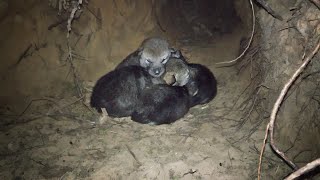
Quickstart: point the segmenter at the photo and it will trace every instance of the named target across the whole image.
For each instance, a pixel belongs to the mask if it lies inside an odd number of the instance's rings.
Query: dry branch
[[[72,29],[71,25],[72,21],[75,17],[75,13],[79,10],[81,14],[81,10],[82,0],[78,0],[78,1],[73,7],[71,11],[71,13],[68,19],[67,24],[67,39],[68,55],[67,59],[70,65],[70,67],[72,71],[75,85],[77,89],[79,98],[80,97],[83,97],[83,88],[82,88],[80,80],[76,71],[75,65],[73,63],[73,57],[74,55],[71,47],[69,41],[69,36]]]
[[[260,154],[259,160],[258,173],[258,180],[260,180],[261,170],[262,156],[264,152],[265,147],[268,135],[269,123],[267,126],[265,135],[264,140],[262,146],[262,148]]]
[[[319,40],[318,44],[312,53],[307,57],[305,59],[303,63],[299,68],[289,80],[289,82],[285,85],[280,94],[280,95],[277,100],[272,111],[269,124],[270,124],[269,128],[270,140],[270,144],[273,150],[284,160],[289,164],[291,168],[296,169],[297,169],[297,166],[287,158],[283,152],[282,152],[275,146],[274,141],[274,126],[277,113],[283,100],[289,89],[298,76],[299,76],[304,69],[318,51],[320,46],[320,42]]]
[[[216,65],[222,65],[219,67],[225,67],[230,66],[234,64],[236,62],[242,57],[243,57],[245,53],[246,53],[250,46],[252,42],[255,31],[255,14],[253,5],[252,0],[249,0],[251,6],[252,14],[252,30],[250,39],[246,47],[242,53],[236,58],[230,61],[227,61],[216,63]]]
[[[72,50],[69,44],[69,42],[67,43],[68,49],[68,55],[67,59],[70,65],[71,70],[73,75],[73,79],[78,93],[78,97],[82,97],[84,96],[83,93],[83,89],[81,83],[81,81],[77,73],[76,68],[73,62],[73,55]]]
[[[286,178],[283,180],[292,180],[296,179],[305,174],[309,172],[318,167],[320,167],[320,158],[319,158],[315,160],[305,165],[305,166],[294,172]]]
[[[79,9],[80,11],[80,5],[82,4],[82,0],[79,0],[77,4],[78,5],[75,5],[71,11],[71,13],[67,22],[68,22],[67,26],[68,34],[67,32],[67,37],[69,37],[69,35],[72,29],[71,28],[71,24],[74,18],[75,18],[75,14]]]
[[[320,47],[320,39],[318,39],[318,43],[315,48],[304,60],[302,64],[296,71],[293,75],[285,85],[280,94],[272,110],[270,121],[266,129],[269,130],[270,140],[270,144],[272,148],[276,153],[278,155],[288,164],[289,164],[291,168],[296,169],[298,169],[296,165],[286,157],[284,153],[277,148],[274,143],[274,126],[277,113],[283,100],[289,89],[294,82],[308,64],[314,56],[318,51]],[[261,161],[264,149],[261,150],[261,155],[260,160]],[[260,179],[260,168],[258,174],[258,179]],[[266,142],[264,142],[262,147],[264,148]]]

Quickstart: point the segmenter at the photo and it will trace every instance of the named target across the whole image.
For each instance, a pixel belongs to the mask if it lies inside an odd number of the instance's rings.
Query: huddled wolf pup
[[[199,104],[204,104],[210,102],[215,96],[217,92],[217,82],[212,72],[204,66],[199,64],[187,64],[186,60],[183,57],[179,58],[170,58],[167,64],[167,69],[163,78],[168,83],[151,86],[150,88],[145,89],[141,95],[140,100],[143,105],[138,108],[132,115],[132,120],[142,123],[155,124],[155,125],[172,123],[181,118],[188,112],[189,108]],[[172,86],[168,85],[166,84],[172,84]],[[170,83],[166,80],[169,79]]]
[[[147,124],[153,124],[155,125],[172,123],[181,118],[188,112],[189,108],[189,96],[186,88],[177,86],[171,86],[164,84],[156,85],[149,88],[145,89],[140,98],[142,104],[132,115],[132,120],[140,123]]]
[[[163,78],[166,83],[175,86],[185,86],[188,90],[190,97],[190,105],[193,106],[200,104],[205,104],[212,100],[215,96],[217,92],[217,83],[215,78],[212,72],[206,67],[202,65],[198,64],[189,64],[181,54],[180,58],[170,58],[166,66],[166,72]]]
[[[202,65],[198,64],[189,64],[190,78],[186,86],[188,90],[190,97],[190,106],[192,107],[199,104],[204,104],[209,102],[216,96],[217,92],[217,82],[212,72],[206,67]]]
[[[150,76],[145,70],[145,69],[139,66],[128,66],[110,72],[100,78],[95,85],[91,97],[91,106],[95,108],[101,113],[101,108],[106,108],[108,115],[112,117],[123,117],[130,116],[140,102],[139,97],[145,88],[154,84],[162,82],[161,79]]]
[[[168,84],[174,86],[184,86],[188,82],[190,78],[190,74],[188,64],[186,60],[185,60],[182,55],[180,58],[170,58],[167,64],[166,65],[166,71],[163,77],[164,81]]]
[[[169,47],[169,43],[165,39],[158,37],[152,37],[154,38],[149,38],[143,41],[139,48],[124,59],[116,68],[117,69],[127,66],[136,65],[136,66],[140,66],[146,69],[150,75],[154,77],[158,77],[162,76],[165,71],[165,65],[171,56],[172,57],[178,57],[180,54],[175,51],[174,49]]]
[[[109,116],[114,117],[123,117],[132,116],[132,120],[140,123],[159,124],[166,124],[174,122],[185,115],[189,109],[189,95],[187,89],[184,87],[167,85],[162,79],[153,77],[146,72],[145,69],[139,66],[129,66],[117,69],[108,73],[99,79],[93,89],[91,97],[91,106],[95,108],[101,113],[101,108],[105,108]]]
[[[217,83],[215,78],[211,71],[203,65],[197,64],[188,64],[182,56],[178,58],[171,57],[167,73],[161,78],[170,77],[174,79],[172,82],[173,86],[167,85],[164,80],[159,77],[151,76],[147,69],[139,65],[131,65],[116,69],[108,73],[99,79],[93,89],[90,105],[101,112],[101,108],[106,108],[108,115],[112,117],[122,117],[131,116],[132,120],[140,123],[157,124],[166,124],[174,122],[185,115],[188,111],[190,107],[200,104],[208,103],[215,97],[217,90]]]

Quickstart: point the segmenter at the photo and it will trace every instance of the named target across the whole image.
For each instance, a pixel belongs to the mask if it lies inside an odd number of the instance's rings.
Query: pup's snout
[[[150,68],[148,71],[150,75],[154,77],[158,77],[162,76],[165,71],[165,69],[161,67],[157,67],[153,68]]]
[[[154,70],[154,74],[157,75],[161,74],[160,73],[160,69],[158,68]]]
[[[160,76],[162,72],[162,68],[155,68],[153,71],[154,75],[159,76]]]

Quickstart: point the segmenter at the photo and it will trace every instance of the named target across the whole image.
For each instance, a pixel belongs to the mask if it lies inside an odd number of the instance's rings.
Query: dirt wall
[[[24,107],[26,102],[30,101],[30,97],[37,98],[45,96],[52,96],[59,95],[70,92],[74,87],[73,82],[73,78],[67,58],[68,53],[67,49],[67,35],[65,19],[69,12],[64,14],[58,15],[58,8],[57,3],[49,6],[47,1],[40,1],[34,0],[22,3],[19,1],[10,1],[8,5],[6,18],[1,21],[2,32],[0,36],[0,52],[2,55],[2,60],[0,68],[2,89],[1,92],[1,101],[9,106],[14,105],[15,111],[21,110],[21,107],[17,109],[16,103]],[[79,19],[74,20],[72,25],[73,29],[70,38],[70,43],[75,56],[74,65],[81,81],[94,81],[103,74],[111,70],[126,56],[137,48],[143,39],[152,35],[155,25],[152,14],[152,1],[105,1],[93,0],[84,11]],[[48,28],[57,23],[57,25],[48,30]]]
[[[308,1],[270,1],[270,6],[283,17],[283,21],[276,19],[263,10],[258,11],[257,16],[259,25],[261,26],[262,38],[259,43],[262,47],[263,58],[257,60],[260,65],[264,67],[265,73],[262,84],[267,87],[262,92],[261,97],[264,97],[264,106],[267,112],[271,112],[274,103],[284,85],[289,79],[301,64],[304,57],[313,50],[320,33],[320,27],[319,20],[316,20],[320,15],[319,9]],[[276,142],[283,151],[286,151],[289,157],[300,165],[315,159],[320,154],[320,144],[315,142],[320,142],[319,109],[318,97],[319,87],[319,74],[313,74],[320,68],[319,59],[320,55],[316,55],[308,66],[305,71],[290,90],[281,107],[277,119],[275,134],[277,138]]]

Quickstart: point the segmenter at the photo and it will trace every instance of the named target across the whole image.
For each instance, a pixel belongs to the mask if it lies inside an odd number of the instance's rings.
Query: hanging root
[[[250,39],[246,47],[242,53],[236,58],[230,61],[226,61],[217,63],[215,64],[220,66],[218,67],[225,67],[234,65],[240,58],[242,58],[249,48],[252,42],[255,31],[255,14],[253,5],[252,0],[249,0],[250,2],[252,13],[252,30]]]
[[[317,159],[307,164],[303,167],[294,172],[284,179],[285,180],[292,180],[296,179],[305,174],[313,170],[318,167],[320,167],[320,158]]]
[[[274,142],[274,126],[276,118],[277,113],[284,98],[292,84],[294,83],[297,78],[312,59],[314,56],[318,51],[320,47],[320,39],[318,39],[318,43],[313,51],[306,57],[301,65],[285,85],[280,94],[274,106],[271,114],[270,121],[267,126],[266,131],[266,138],[269,131],[270,139],[270,144],[272,148],[276,153],[278,155],[289,165],[292,169],[297,170],[298,168],[295,164],[286,157],[284,153],[277,148]],[[264,141],[262,146],[260,158],[259,165],[260,166],[264,149],[266,142],[267,141]],[[258,168],[258,180],[260,180],[261,168]]]
[[[69,17],[67,24],[67,28],[68,32],[67,34],[67,38],[69,38],[70,33],[72,29],[71,25],[77,11],[80,11],[80,13],[82,12],[81,8],[82,2],[82,0],[77,0],[79,1],[75,4],[74,4]]]

